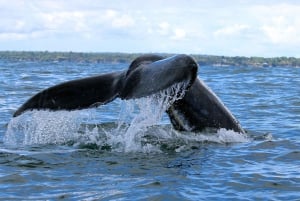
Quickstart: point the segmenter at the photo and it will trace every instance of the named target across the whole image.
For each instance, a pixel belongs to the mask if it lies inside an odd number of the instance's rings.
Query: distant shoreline
[[[50,61],[65,62],[63,61],[74,62],[79,62],[102,63],[106,62],[121,63],[129,63],[137,57],[144,53],[99,53],[77,52],[59,52],[37,51],[0,51],[0,60],[21,61],[39,61],[43,62]],[[286,66],[295,67],[300,67],[300,58],[290,57],[274,57],[270,58],[258,57],[249,57],[237,56],[233,57],[225,56],[203,55],[191,54],[196,60],[200,65],[223,66],[243,66],[266,67]],[[175,54],[160,53],[156,53],[163,56],[170,56]]]

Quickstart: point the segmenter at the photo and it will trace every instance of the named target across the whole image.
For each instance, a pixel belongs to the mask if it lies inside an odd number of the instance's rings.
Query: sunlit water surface
[[[111,103],[96,109],[66,112],[33,111],[12,119],[13,112],[31,96],[41,90],[64,81],[128,68],[128,64],[119,64],[105,63],[101,64],[60,62],[34,62],[0,61],[0,200],[7,200],[157,200],[300,200],[300,68],[288,67],[259,68],[255,67],[222,67],[206,66],[200,67],[198,76],[206,82],[221,99],[248,131],[246,136],[222,129],[216,133],[204,132],[200,133],[178,132],[173,129],[164,113],[165,108],[174,100],[158,99],[154,96],[136,100],[122,101],[118,99]],[[165,93],[171,93],[179,87],[175,86]]]

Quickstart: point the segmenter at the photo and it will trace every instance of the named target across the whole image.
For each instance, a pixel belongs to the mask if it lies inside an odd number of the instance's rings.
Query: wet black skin
[[[44,90],[36,94],[27,101],[14,113],[14,117],[18,116],[28,110],[71,110],[77,110],[92,107],[96,107],[114,100],[115,98],[128,99],[144,97],[158,92],[171,86],[176,83],[186,82],[185,95],[182,99],[176,101],[167,111],[174,128],[178,130],[195,131],[201,131],[207,128],[213,128],[217,129],[222,128],[242,133],[245,132],[238,122],[217,96],[201,81],[197,77],[198,65],[194,59],[187,55],[177,55],[172,57],[166,58],[156,55],[151,54],[140,56],[132,62],[127,70],[94,76],[86,78],[74,80],[59,84]]]

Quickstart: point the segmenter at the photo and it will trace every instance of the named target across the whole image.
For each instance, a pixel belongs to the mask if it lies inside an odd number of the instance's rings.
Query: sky
[[[137,0],[0,0],[0,50],[35,51],[62,51],[85,52],[115,52],[138,53],[177,53],[234,56],[251,56],[274,57],[280,56],[295,57],[300,57],[300,1],[296,0],[208,0],[151,0],[147,1]]]

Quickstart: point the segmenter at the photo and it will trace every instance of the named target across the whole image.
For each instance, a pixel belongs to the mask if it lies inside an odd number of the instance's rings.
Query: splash
[[[158,151],[157,147],[152,145],[151,143],[146,143],[143,140],[147,133],[148,129],[159,124],[160,124],[164,113],[176,100],[181,99],[184,95],[186,84],[182,83],[176,84],[165,90],[147,97],[129,100],[122,102],[121,109],[118,120],[116,122],[115,127],[106,125],[95,126],[92,129],[84,130],[88,137],[84,141],[92,144],[96,144],[99,146],[104,145],[111,148],[115,151],[124,152],[147,152]],[[101,137],[99,139],[99,133],[101,133]]]
[[[27,112],[11,120],[8,126],[4,139],[5,144],[16,146],[20,145],[63,144],[70,144],[77,147],[93,147],[120,152],[161,152],[162,149],[169,149],[177,151],[183,150],[187,147],[196,146],[206,141],[219,143],[236,142],[243,142],[247,140],[246,137],[232,131],[221,130],[217,133],[202,133],[180,132],[173,129],[171,125],[163,125],[161,122],[165,112],[176,100],[181,99],[184,95],[186,83],[181,83],[173,85],[169,88],[158,93],[144,98],[128,100],[121,103],[120,112],[118,118],[114,123],[101,122],[101,114],[97,115],[98,110],[94,109],[75,111],[60,111],[56,112],[44,111],[35,111]],[[90,122],[98,122],[93,124]]]
[[[4,143],[10,145],[23,145],[46,144],[63,144],[68,142],[74,140],[78,139],[79,135],[78,131],[80,126],[80,122],[89,117],[81,111],[73,111],[69,112],[65,111],[52,112],[48,111],[30,111],[19,116],[13,119],[9,122],[7,130],[4,137]]]

